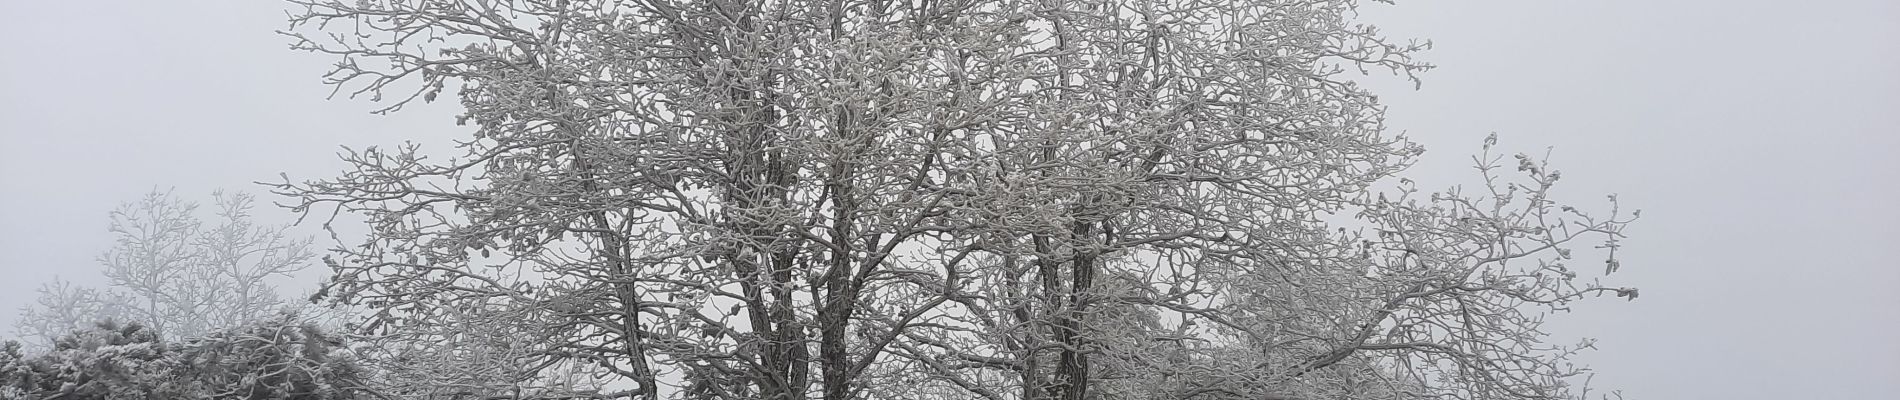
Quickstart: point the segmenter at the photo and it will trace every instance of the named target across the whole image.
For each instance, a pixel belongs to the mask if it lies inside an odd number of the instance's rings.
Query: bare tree
[[[197,205],[165,192],[154,190],[136,202],[125,202],[110,214],[110,230],[115,236],[115,247],[98,257],[112,286],[124,291],[125,297],[131,301],[124,305],[133,318],[168,340],[206,331],[204,314],[216,301],[205,291],[214,287],[209,282],[208,269],[198,267],[203,251],[192,243],[201,228],[196,213]]]
[[[296,304],[284,302],[278,288],[268,283],[270,279],[287,277],[310,266],[317,260],[310,248],[310,237],[292,237],[288,225],[271,226],[257,224],[251,214],[255,199],[250,193],[217,193],[213,194],[214,214],[210,220],[216,224],[196,233],[193,244],[200,250],[196,265],[208,279],[198,281],[206,298],[212,301],[201,313],[214,328],[244,326],[275,316],[275,312]]]
[[[334,179],[274,184],[301,212],[346,211],[368,217],[367,240],[335,249],[330,299],[370,310],[358,334],[395,348],[462,337],[472,321],[509,321],[490,328],[512,332],[516,382],[463,380],[479,392],[548,397],[574,396],[569,389],[521,385],[550,377],[545,367],[584,361],[627,384],[635,398],[973,398],[1007,399],[1188,398],[1565,398],[1569,349],[1543,343],[1540,314],[1594,293],[1635,294],[1586,281],[1565,264],[1575,241],[1598,240],[1614,250],[1628,216],[1593,217],[1545,196],[1559,174],[1525,157],[1514,180],[1499,172],[1489,144],[1476,161],[1487,184],[1483,193],[1420,194],[1408,183],[1387,186],[1423,149],[1383,131],[1381,106],[1344,73],[1375,67],[1410,76],[1430,67],[1411,58],[1425,44],[1397,44],[1352,21],[1353,1],[682,1],[294,1],[293,47],[339,57],[330,81],[337,89],[388,101],[388,112],[456,85],[475,135],[459,145],[464,155],[436,162],[412,146],[346,152],[353,169]]]
[[[56,277],[53,281],[45,283],[37,290],[38,296],[33,303],[20,309],[21,313],[14,325],[16,336],[29,340],[25,343],[38,347],[50,346],[58,337],[89,328],[101,320],[126,320],[125,299],[112,297],[113,293],[79,285]]]
[[[154,191],[135,202],[127,202],[111,213],[110,231],[117,236],[114,247],[99,257],[111,286],[107,289],[81,288],[59,280],[42,288],[40,301],[22,310],[22,322],[17,325],[22,336],[46,341],[106,319],[141,323],[169,340],[198,337],[217,329],[241,326],[276,316],[287,305],[267,279],[288,275],[307,267],[316,257],[308,248],[310,239],[291,239],[285,226],[261,226],[252,221],[253,198],[250,194],[214,192],[214,215],[200,215],[197,204],[174,196],[169,192]]]

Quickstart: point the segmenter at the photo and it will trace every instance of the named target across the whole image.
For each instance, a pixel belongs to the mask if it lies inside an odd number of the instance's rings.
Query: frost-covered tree
[[[372,346],[398,348],[491,335],[515,339],[479,352],[512,360],[517,381],[400,379],[391,387],[441,385],[525,397],[570,396],[569,389],[536,384],[559,374],[547,368],[587,362],[634,398],[804,399],[1414,398],[1565,399],[1571,347],[1545,344],[1541,315],[1593,294],[1634,295],[1634,290],[1601,286],[1568,265],[1572,248],[1592,240],[1613,251],[1631,215],[1587,213],[1547,197],[1559,173],[1528,157],[1506,172],[1488,142],[1476,162],[1486,186],[1420,193],[1399,174],[1423,149],[1383,130],[1383,107],[1348,72],[1379,68],[1409,77],[1429,66],[1411,58],[1424,44],[1393,42],[1354,20],[1356,1],[916,0],[370,1],[294,0],[293,46],[338,58],[330,81],[339,90],[387,101],[389,112],[456,86],[470,134],[454,158],[429,157],[416,146],[348,151],[351,169],[335,178],[276,184],[300,212],[354,212],[369,221],[364,242],[335,249],[328,298],[369,311],[356,333]],[[482,377],[487,365],[458,358],[438,367]]]
[[[153,191],[137,201],[124,203],[110,214],[110,230],[115,236],[114,246],[99,257],[110,286],[102,289],[76,286],[60,279],[41,287],[39,300],[23,309],[16,331],[21,337],[41,343],[107,319],[136,322],[170,340],[196,337],[217,329],[239,326],[270,318],[287,305],[268,281],[307,268],[315,259],[307,238],[292,238],[284,226],[264,226],[253,221],[254,198],[250,194],[214,192],[211,213],[201,212],[197,203],[179,198],[169,192]]]

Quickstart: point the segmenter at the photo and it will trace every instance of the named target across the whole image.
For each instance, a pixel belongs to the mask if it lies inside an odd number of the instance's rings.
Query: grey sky
[[[1625,205],[1646,210],[1623,254],[1625,268],[1610,281],[1643,288],[1640,301],[1590,301],[1553,321],[1555,338],[1597,337],[1600,350],[1584,357],[1600,371],[1595,383],[1641,399],[1892,398],[1900,387],[1900,262],[1886,256],[1900,247],[1900,81],[1900,2],[1874,0],[1809,2],[1745,1],[1496,1],[1367,5],[1366,15],[1393,36],[1430,38],[1439,46],[1424,57],[1441,68],[1427,74],[1421,92],[1393,79],[1371,80],[1391,107],[1389,125],[1432,149],[1411,175],[1430,186],[1469,181],[1468,157],[1488,132],[1499,132],[1506,150],[1536,151],[1555,146],[1553,164],[1567,173],[1559,194],[1585,204],[1605,193],[1620,193]],[[318,77],[332,59],[290,52],[273,30],[285,27],[279,5],[271,1],[116,1],[21,1],[0,3],[0,50],[0,250],[0,324],[9,324],[34,287],[55,274],[88,282],[99,280],[93,257],[110,246],[105,214],[116,204],[160,185],[197,199],[218,187],[255,190],[250,181],[328,176],[343,166],[333,155],[338,145],[390,144],[409,139],[436,146],[458,133],[448,106],[429,106],[386,117],[367,115],[367,102],[326,101]]]

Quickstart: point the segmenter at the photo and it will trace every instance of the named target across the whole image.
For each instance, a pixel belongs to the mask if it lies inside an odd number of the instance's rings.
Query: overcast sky
[[[1579,304],[1576,312],[1553,318],[1558,339],[1598,337],[1600,350],[1584,357],[1600,371],[1594,383],[1639,399],[1874,399],[1900,395],[1900,213],[1900,1],[1574,1],[1500,0],[1368,5],[1365,15],[1392,36],[1431,38],[1438,46],[1424,57],[1441,68],[1427,74],[1422,91],[1390,78],[1369,80],[1390,106],[1389,125],[1431,149],[1411,175],[1430,185],[1468,181],[1467,158],[1489,132],[1499,132],[1505,149],[1540,152],[1554,146],[1553,164],[1566,173],[1559,195],[1588,205],[1602,194],[1619,193],[1626,206],[1645,210],[1623,252],[1624,268],[1609,282],[1643,289],[1639,301],[1607,299]],[[188,198],[203,199],[213,188],[253,189],[252,181],[329,176],[343,166],[333,155],[339,145],[389,144],[409,140],[436,145],[459,134],[447,106],[422,107],[387,117],[372,116],[365,101],[327,101],[318,77],[332,60],[285,50],[283,11],[272,1],[7,1],[0,7],[0,156],[0,329],[4,333],[37,284],[57,275],[84,282],[100,281],[94,256],[108,248],[107,211],[155,187],[173,187]]]

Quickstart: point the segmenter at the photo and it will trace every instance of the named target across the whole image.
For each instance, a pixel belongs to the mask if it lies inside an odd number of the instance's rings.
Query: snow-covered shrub
[[[167,343],[143,324],[107,322],[57,338],[51,351],[28,355],[17,341],[0,342],[0,400],[60,398],[81,399],[185,399],[214,398],[328,400],[348,400],[366,396],[358,381],[361,371],[348,351],[334,351],[343,348],[341,341],[324,334],[315,328],[287,317],[217,333],[182,344]]]

